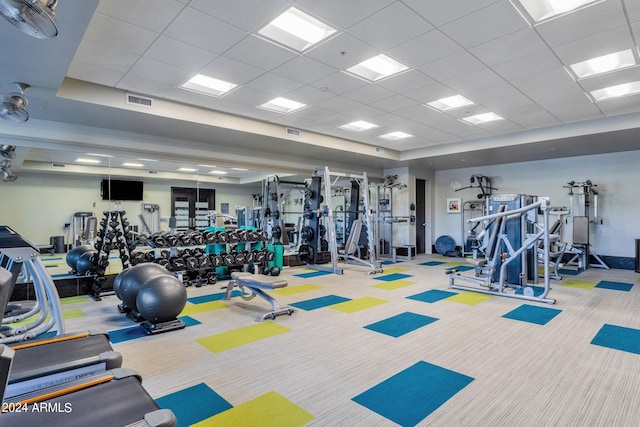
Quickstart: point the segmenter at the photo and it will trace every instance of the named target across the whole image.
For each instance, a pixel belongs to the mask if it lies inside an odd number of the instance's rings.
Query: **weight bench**
[[[280,307],[276,300],[264,291],[287,287],[288,283],[285,279],[275,279],[269,276],[263,276],[255,274],[240,272],[233,272],[226,289],[225,300],[231,299],[231,295],[234,287],[238,287],[243,293],[239,296],[246,301],[252,300],[257,295],[269,302],[272,307],[272,311],[264,313],[255,320],[258,321],[263,321],[268,318],[275,319],[276,316],[286,314],[290,315],[297,310],[290,307]],[[251,292],[246,292],[245,288]]]

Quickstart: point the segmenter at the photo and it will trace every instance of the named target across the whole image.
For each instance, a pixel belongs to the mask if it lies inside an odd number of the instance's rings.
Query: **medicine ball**
[[[78,275],[83,276],[91,273],[96,266],[93,262],[93,257],[97,254],[97,250],[90,250],[85,252],[80,256],[76,262],[75,270],[76,270]]]
[[[171,273],[165,268],[158,264],[152,263],[142,263],[131,267],[119,274],[125,273],[123,277],[121,278],[118,289],[118,296],[123,302],[124,306],[136,310],[136,299],[139,290],[144,283],[151,278],[161,275],[170,275]]]
[[[81,255],[89,251],[96,251],[93,247],[89,245],[81,245],[83,246],[78,246],[72,249],[67,253],[66,258],[66,263],[72,270],[76,271],[76,264]]]
[[[279,267],[277,266],[272,266],[269,271],[270,275],[273,276],[277,276],[279,275],[281,271]]]
[[[172,275],[159,275],[148,280],[141,286],[137,294],[136,303],[139,313],[148,321],[155,324],[176,319],[185,306],[187,301],[187,292],[185,287],[181,281],[176,277]]]

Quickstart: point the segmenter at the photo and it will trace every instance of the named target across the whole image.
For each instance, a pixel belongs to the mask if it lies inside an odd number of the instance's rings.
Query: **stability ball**
[[[149,279],[142,285],[138,292],[136,300],[137,308],[140,314],[148,321],[154,324],[165,322],[176,319],[186,304],[187,300],[187,292],[185,287],[179,279],[172,275],[160,275]]]
[[[172,274],[165,268],[156,263],[142,263],[128,268],[124,273],[126,272],[121,279],[118,288],[118,296],[122,301],[125,306],[137,311],[136,304],[136,300],[138,292],[142,285],[148,280],[153,277],[161,275],[168,275]]]
[[[78,258],[75,265],[75,269],[78,275],[83,276],[89,274],[96,266],[93,262],[93,258],[98,252],[94,249],[85,252]]]
[[[78,246],[72,249],[67,253],[66,258],[66,263],[72,270],[76,271],[76,264],[81,255],[89,251],[95,251],[94,247],[87,245],[81,245],[83,246]]]
[[[273,276],[279,276],[281,271],[279,267],[277,266],[272,266],[269,271],[270,275]]]

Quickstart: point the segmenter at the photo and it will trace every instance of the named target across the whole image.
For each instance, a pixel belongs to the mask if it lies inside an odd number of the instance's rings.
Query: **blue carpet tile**
[[[217,414],[232,408],[232,405],[224,399],[204,383],[202,383],[170,394],[159,398],[155,400],[159,407],[165,409],[169,409],[173,411],[178,421],[177,427],[187,427],[198,422],[211,417]]]
[[[617,282],[611,281],[600,281],[595,287],[597,288],[614,290],[623,291],[630,291],[634,285],[631,283]]]
[[[596,335],[590,343],[592,344],[623,351],[636,354],[640,354],[640,330],[636,329],[608,324],[605,324]]]
[[[448,270],[456,270],[464,272],[464,271],[473,270],[474,268],[474,267],[466,265],[461,265],[459,266],[452,267],[445,269]]]
[[[222,293],[218,293],[189,298],[188,297],[187,301],[193,304],[200,304],[208,302],[223,300],[224,296],[225,296],[225,292],[220,292]],[[242,294],[239,290],[234,290],[231,294],[232,297],[236,297]]]
[[[345,302],[351,300],[348,298],[341,297],[334,295],[329,295],[327,296],[321,297],[289,304],[294,307],[307,311],[309,311],[321,308],[340,303]]]
[[[540,325],[544,325],[558,315],[562,310],[555,309],[535,306],[526,304],[524,304],[519,307],[504,315],[502,317],[521,321]]]
[[[434,261],[430,261],[428,262],[421,263],[418,265],[429,266],[436,266],[440,265],[445,264],[444,262]]]
[[[391,274],[389,274],[382,276],[376,277],[374,278],[375,280],[388,281],[386,282],[412,277],[412,275],[405,274],[399,273],[395,273]]]
[[[420,361],[352,399],[359,404],[402,426],[413,426],[420,422],[475,379],[470,377],[426,362]]]
[[[310,278],[327,275],[333,273],[321,271],[314,271],[312,272],[303,273],[299,274],[295,274],[294,276],[304,278]]]
[[[430,290],[425,292],[407,297],[406,298],[429,303],[433,303],[447,298],[458,294],[455,292],[444,291],[438,290]]]
[[[405,312],[383,320],[363,327],[364,328],[387,335],[397,338],[408,333],[434,322],[439,319],[410,312]]]
[[[558,273],[562,275],[562,274],[567,275],[577,275],[581,273],[582,272],[581,270],[565,269],[558,269]]]

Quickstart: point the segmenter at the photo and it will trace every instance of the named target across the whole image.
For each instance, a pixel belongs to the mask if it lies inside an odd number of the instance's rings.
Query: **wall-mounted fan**
[[[55,8],[59,0],[0,0],[0,14],[6,19],[23,32],[38,39],[47,39],[56,37],[58,34],[58,29],[55,17]]]
[[[3,160],[0,164],[0,172],[2,172],[3,178],[2,177],[3,182],[10,182],[15,181],[18,177],[10,170],[11,166],[11,161],[9,160]]]
[[[12,145],[0,144],[0,157],[5,157],[3,158],[11,159],[15,158],[16,153],[15,155],[16,146]]]
[[[27,109],[28,101],[24,94],[24,90],[31,86],[25,83],[17,83],[13,83],[18,87],[20,91],[11,93],[0,97],[0,117],[9,121],[20,123],[28,121],[29,115]]]

